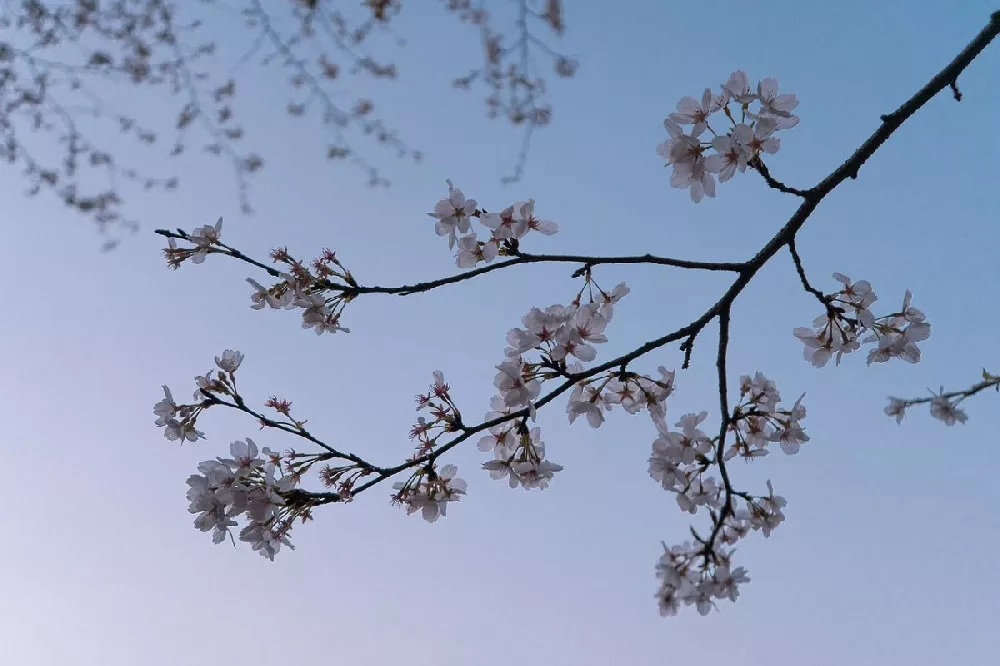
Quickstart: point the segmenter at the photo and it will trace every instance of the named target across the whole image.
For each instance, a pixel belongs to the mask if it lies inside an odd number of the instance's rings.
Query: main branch
[[[580,381],[617,367],[624,367],[632,361],[660,347],[696,335],[717,316],[720,320],[720,340],[717,358],[719,381],[721,417],[720,440],[723,440],[728,424],[728,401],[726,395],[726,352],[728,344],[730,310],[734,302],[764,265],[785,246],[793,243],[796,235],[822,200],[845,180],[856,177],[861,167],[871,158],[890,136],[937,94],[956,83],[959,76],[1000,32],[1000,11],[993,13],[988,24],[962,52],[913,96],[892,113],[882,116],[882,124],[846,161],[814,187],[801,193],[803,202],[781,229],[747,262],[719,269],[718,264],[708,270],[736,270],[739,274],[730,287],[715,304],[699,317],[685,326],[642,345],[630,352],[572,376],[535,403],[536,409],[543,407]],[[384,477],[380,476],[357,488],[354,493],[360,492],[386,478],[434,459],[475,434],[508,421],[528,417],[528,409],[523,409],[466,429],[459,435],[430,454],[387,469]],[[519,263],[532,263],[524,258],[517,258],[480,270],[480,273]],[[679,260],[649,261],[635,261],[610,261],[606,263],[662,263],[680,267]],[[579,257],[544,258],[539,254],[534,261],[579,261]],[[462,275],[425,284],[437,286],[462,280]],[[727,507],[732,493],[727,475],[722,472],[727,491]],[[319,503],[330,502],[329,493],[323,493]],[[725,469],[720,453],[720,466]]]

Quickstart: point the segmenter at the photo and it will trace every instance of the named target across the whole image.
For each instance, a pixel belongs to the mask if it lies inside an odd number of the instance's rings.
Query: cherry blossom
[[[752,155],[748,147],[740,142],[735,135],[729,134],[716,137],[712,140],[712,146],[717,152],[721,159],[721,165],[719,171],[719,182],[727,182],[738,172],[745,172],[748,162]]]
[[[481,223],[488,229],[492,231],[494,238],[502,240],[522,238],[529,230],[528,223],[521,214],[521,206],[511,205],[499,213],[484,213],[480,218]]]
[[[739,104],[746,106],[758,99],[758,95],[751,90],[749,77],[745,72],[741,70],[734,71],[727,81],[722,87],[724,92]]]
[[[259,458],[256,444],[249,439],[233,442],[229,448],[233,458],[204,461],[198,465],[199,474],[192,475],[187,479],[189,511],[196,515],[194,526],[201,531],[212,531],[212,541],[217,544],[222,542],[239,523],[237,519],[243,514],[248,524],[240,532],[241,541],[250,542],[255,551],[272,560],[282,545],[291,546],[288,536],[294,512],[288,513],[286,503],[279,491],[289,491],[294,485],[294,480],[289,476],[276,483],[273,475],[276,468]]]
[[[561,471],[564,467],[544,459],[530,459],[512,462],[511,467],[512,473],[516,475],[518,482],[527,490],[538,488],[545,490],[555,473]]]
[[[166,385],[162,386],[165,397],[154,405],[154,414],[158,417],[155,423],[158,427],[162,427],[166,426],[168,422],[172,420],[178,409],[171,392]]]
[[[942,421],[946,425],[951,426],[957,423],[965,423],[967,420],[967,414],[947,398],[943,396],[937,396],[931,401],[930,406],[931,415],[935,418]]]
[[[601,291],[601,298],[599,308],[599,312],[609,324],[613,319],[614,306],[631,291],[623,281],[614,287],[610,292]]]
[[[526,376],[528,368],[521,358],[506,360],[496,367],[500,372],[495,377],[494,384],[501,392],[505,405],[509,407],[518,407],[523,406],[538,397],[541,389],[540,383],[536,380]]]
[[[748,152],[753,157],[759,157],[762,153],[771,154],[777,153],[780,147],[780,139],[772,135],[778,130],[778,121],[764,115],[751,126],[746,124],[739,124],[734,127],[733,136]]]
[[[669,119],[678,124],[692,124],[691,136],[697,137],[706,129],[709,116],[720,108],[711,89],[705,89],[700,102],[692,97],[684,97],[677,103],[677,113],[670,114]]]
[[[462,268],[472,268],[481,263],[490,263],[502,254],[516,254],[519,248],[518,241],[532,230],[550,237],[558,231],[558,223],[538,218],[535,214],[535,203],[533,199],[523,202],[517,202],[498,213],[490,213],[483,209],[478,209],[475,199],[466,199],[461,190],[455,188],[448,179],[448,197],[438,202],[430,216],[438,220],[435,226],[436,234],[448,237],[450,249],[458,248],[455,255],[456,265]],[[486,241],[481,241],[471,225],[475,218],[490,232]]]
[[[266,288],[251,278],[246,278],[246,281],[254,287],[255,291],[251,296],[252,303],[251,308],[257,310],[263,309],[266,306],[275,309],[287,308],[292,307],[295,295],[292,290],[285,288],[280,290],[280,295],[275,294],[275,289]]]
[[[457,233],[467,233],[471,230],[470,218],[476,211],[476,201],[472,199],[466,199],[462,191],[454,187],[452,181],[448,179],[448,197],[440,201],[436,204],[434,212],[427,214],[438,220],[435,227],[436,233],[440,236],[446,236],[449,241],[449,248],[454,247]]]
[[[223,353],[221,357],[217,356],[215,359],[216,365],[222,370],[229,373],[235,373],[241,364],[243,359],[243,355],[241,352],[227,349]]]
[[[788,129],[798,124],[799,119],[790,113],[798,107],[799,103],[795,95],[789,94],[779,94],[779,85],[776,79],[768,77],[763,79],[758,83],[757,96],[761,105],[761,114],[778,117],[786,124],[781,129]]]
[[[491,263],[497,256],[499,247],[495,241],[480,242],[475,234],[469,234],[459,239],[457,244],[459,251],[456,258],[456,264],[462,268],[471,268],[480,262]]]
[[[198,264],[203,263],[207,255],[209,248],[220,241],[223,222],[223,218],[219,218],[215,225],[208,225],[200,227],[194,230],[190,237],[191,242],[196,246],[196,251],[191,255],[190,259],[193,263]]]
[[[511,488],[522,487],[527,490],[536,489],[545,490],[556,472],[562,471],[563,467],[546,459],[544,443],[541,439],[541,430],[537,427],[528,429],[522,424],[513,444],[507,447],[495,449],[494,459],[483,464],[483,469],[489,472],[490,477],[496,480],[507,479]]]
[[[436,471],[430,470],[419,483],[403,482],[393,485],[397,492],[395,498],[404,505],[408,514],[419,511],[425,520],[432,523],[446,515],[448,503],[457,501],[466,493],[467,483],[462,479],[457,477],[457,466],[448,464]]]
[[[536,217],[534,211],[535,203],[534,199],[529,199],[528,201],[516,206],[519,210],[522,223],[530,230],[536,231],[544,235],[549,236],[553,235],[558,232],[558,224],[550,220],[542,220]]]
[[[905,412],[907,405],[905,401],[894,397],[889,397],[889,404],[884,411],[887,416],[895,417],[897,423],[901,423],[905,416]]]
[[[234,469],[236,476],[248,476],[256,469],[264,466],[265,462],[258,457],[259,451],[255,443],[249,437],[244,441],[238,440],[233,442],[230,447],[232,458],[223,461]]]
[[[683,189],[689,189],[691,200],[699,202],[706,196],[714,199],[716,192],[716,185],[713,173],[722,169],[714,162],[710,163],[699,153],[696,157],[674,162],[674,168],[670,181],[672,187]]]
[[[733,73],[717,95],[707,88],[699,101],[691,97],[683,97],[677,105],[677,112],[670,114],[663,122],[670,138],[657,147],[657,151],[673,169],[670,180],[671,187],[687,188],[693,201],[698,202],[716,195],[715,173],[722,183],[729,181],[738,172],[744,172],[749,165],[762,170],[761,156],[775,154],[780,149],[780,139],[774,135],[777,131],[790,129],[798,124],[798,118],[790,113],[799,105],[795,95],[778,93],[778,81],[772,78],[761,79],[753,92],[747,73],[740,70]],[[709,126],[710,116],[721,111],[730,125],[729,130]],[[761,104],[759,109],[751,112],[750,105],[757,100]],[[706,129],[711,130],[711,137],[700,139]],[[683,125],[691,125],[690,132],[684,132]],[[734,101],[738,106],[735,112],[730,106]]]
[[[610,411],[611,405],[606,402],[599,391],[588,385],[578,385],[570,396],[566,409],[571,424],[580,416],[585,416],[588,423],[592,428],[599,428],[604,423],[604,411]]]
[[[816,367],[823,367],[835,356],[838,366],[843,355],[860,349],[862,344],[877,343],[868,353],[867,365],[886,362],[896,357],[910,363],[917,363],[922,355],[917,343],[929,338],[931,329],[922,312],[911,306],[912,293],[907,290],[901,311],[877,317],[869,309],[878,299],[870,284],[865,280],[854,282],[842,273],[834,273],[833,277],[842,285],[841,290],[821,297],[828,313],[814,320],[814,328],[798,327],[792,332],[804,345],[803,356]]]

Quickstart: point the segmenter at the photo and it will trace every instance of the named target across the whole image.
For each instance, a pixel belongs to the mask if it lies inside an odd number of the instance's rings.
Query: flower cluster
[[[592,362],[598,353],[593,345],[607,342],[605,330],[613,318],[615,304],[630,292],[623,282],[610,291],[601,290],[588,271],[585,275],[585,283],[570,304],[550,306],[544,309],[533,308],[521,318],[524,328],[512,328],[507,334],[506,361],[499,365],[494,384],[507,407],[527,407],[540,391],[539,378],[545,376],[544,371],[548,370],[548,377],[565,375],[568,363],[575,361]],[[538,351],[542,359],[536,363],[528,363],[523,360],[524,354]],[[589,302],[582,303],[584,291],[588,293]]]
[[[741,378],[741,399],[728,420],[727,436],[731,432],[735,439],[730,447],[720,446],[719,437],[709,437],[700,427],[707,417],[707,412],[683,415],[672,430],[658,424],[659,436],[653,443],[649,464],[649,475],[666,490],[673,493],[680,509],[693,515],[706,508],[713,521],[710,536],[702,537],[692,528],[695,541],[668,549],[656,568],[661,583],[658,595],[661,611],[665,615],[675,614],[681,605],[695,605],[702,614],[709,612],[717,598],[737,599],[739,584],[748,580],[742,567],[732,568],[732,546],[752,531],[760,531],[767,537],[784,519],[785,499],[774,494],[773,486],[768,482],[768,496],[756,496],[735,490],[725,474],[719,479],[708,474],[710,469],[738,456],[751,460],[766,455],[769,443],[779,443],[785,453],[794,455],[808,438],[799,423],[807,415],[800,398],[790,410],[780,408],[780,395],[774,383],[759,373]]]
[[[278,249],[271,252],[271,257],[274,262],[285,266],[286,270],[280,273],[283,280],[269,287],[265,287],[249,277],[246,281],[255,289],[251,297],[251,309],[260,310],[266,306],[272,309],[302,309],[302,328],[313,330],[317,334],[342,332],[349,333],[350,329],[340,326],[340,320],[344,307],[354,296],[358,285],[351,274],[336,257],[336,253],[327,249],[308,266],[293,258],[285,249]]]
[[[545,489],[556,472],[562,471],[563,467],[546,459],[544,442],[540,440],[541,432],[539,427],[528,428],[522,419],[515,426],[508,423],[501,424],[490,429],[490,435],[483,437],[479,443],[479,449],[485,452],[493,451],[494,459],[483,464],[483,469],[487,470],[492,478],[496,480],[507,479],[511,488],[522,487],[527,490],[536,489]],[[492,407],[498,410],[487,414],[487,420],[503,416],[509,413],[495,396]]]
[[[295,519],[309,519],[309,506],[300,502],[289,502],[288,498],[295,494],[303,476],[314,464],[329,457],[325,454],[303,454],[290,451],[283,455],[264,448],[259,450],[254,440],[248,439],[230,444],[230,457],[205,461],[198,465],[199,474],[191,475],[187,480],[190,512],[196,514],[195,527],[204,532],[212,531],[214,543],[221,543],[238,524],[237,520],[242,514],[247,521],[239,533],[240,540],[251,544],[255,551],[272,560],[283,544],[290,547],[289,534]],[[177,404],[169,388],[163,385],[164,397],[153,406],[157,426],[164,428],[164,436],[171,441],[195,441],[206,437],[197,427],[197,419],[206,409],[222,404],[248,411],[236,387],[236,374],[244,359],[242,352],[228,349],[214,358],[217,368],[195,378],[194,404]],[[291,419],[291,402],[271,398],[266,404],[288,420],[276,421],[256,414],[262,426],[302,432],[305,421]]]
[[[186,405],[177,405],[168,386],[163,385],[164,398],[155,404],[153,410],[157,418],[154,425],[164,428],[164,436],[171,441],[195,441],[204,438],[204,433],[196,428],[197,417],[210,405],[210,394],[235,395],[235,374],[244,359],[242,352],[226,349],[222,355],[214,358],[219,371],[210,370],[204,375],[195,377],[196,388],[193,395],[194,404]]]
[[[578,383],[571,394],[566,410],[571,424],[583,415],[591,427],[598,428],[604,423],[604,412],[610,412],[617,405],[622,407],[626,413],[634,415],[647,408],[654,423],[662,425],[666,416],[666,399],[673,393],[675,373],[659,366],[660,379],[625,371],[609,372],[603,375],[598,375]]]
[[[302,328],[311,329],[317,334],[342,332],[349,333],[349,329],[340,325],[340,317],[345,306],[357,295],[359,286],[352,275],[337,258],[335,252],[325,249],[321,255],[307,264],[291,256],[286,249],[276,249],[271,252],[271,259],[285,270],[270,271],[281,280],[267,288],[252,278],[245,279],[255,289],[251,295],[251,309],[261,310],[267,307],[273,309],[302,309]],[[176,268],[189,259],[194,263],[201,263],[210,251],[246,258],[221,243],[222,219],[216,225],[202,227],[181,238],[194,246],[189,248],[179,248],[175,237],[168,237],[168,247],[164,251],[169,266]]]
[[[732,561],[734,550],[731,546],[752,531],[760,531],[767,537],[775,527],[784,520],[783,508],[786,503],[783,498],[774,494],[772,484],[768,482],[769,495],[753,496],[747,493],[727,492],[710,480],[699,480],[698,484],[702,489],[698,495],[700,502],[694,509],[705,505],[713,516],[713,529],[710,537],[702,537],[692,530],[696,540],[668,548],[657,564],[656,571],[660,583],[657,593],[661,615],[676,615],[681,605],[694,605],[703,616],[714,606],[714,599],[725,598],[735,601],[738,597],[738,585],[749,581],[744,567],[733,568]],[[743,507],[736,508],[736,495],[743,500]]]
[[[232,539],[230,528],[239,526],[236,519],[243,514],[247,522],[239,534],[240,540],[250,544],[255,551],[271,560],[283,545],[293,549],[288,536],[294,521],[301,513],[287,506],[281,493],[290,491],[296,485],[297,475],[287,475],[275,480],[275,471],[280,469],[281,456],[265,448],[260,452],[252,440],[247,437],[246,441],[234,441],[230,447],[231,458],[205,461],[198,465],[199,474],[192,475],[187,479],[189,511],[197,515],[194,522],[196,528],[204,532],[212,531],[213,543],[221,543],[228,536]]]
[[[431,415],[431,420],[420,415],[410,432],[410,439],[416,439],[419,445],[412,458],[419,458],[433,451],[437,441],[443,433],[454,432],[460,428],[462,423],[461,414],[451,397],[449,385],[445,381],[443,375],[440,371],[434,371],[434,381],[427,393],[416,395],[417,411],[428,411]]]
[[[656,574],[660,581],[660,588],[657,594],[661,616],[676,615],[681,605],[694,605],[703,616],[713,608],[715,598],[727,598],[735,602],[739,595],[739,585],[751,581],[743,567],[732,568],[727,555],[723,564],[710,568],[697,566],[697,560],[701,557],[702,549],[700,545],[689,542],[668,548],[664,545],[665,552],[656,564]]]
[[[543,309],[533,308],[522,317],[523,328],[512,328],[506,336],[505,360],[498,365],[494,383],[499,393],[491,400],[492,410],[486,416],[486,422],[509,416],[513,411],[526,408],[533,421],[535,416],[535,401],[540,394],[543,381],[567,377],[584,369],[580,361],[591,362],[598,356],[594,345],[608,342],[604,332],[613,317],[615,304],[630,292],[624,282],[607,292],[595,282],[589,271],[585,271],[583,286],[569,305],[553,305]],[[480,450],[494,452],[494,459],[483,465],[494,479],[508,478],[512,487],[545,488],[555,472],[563,468],[545,459],[544,447],[538,428],[528,429],[524,417],[516,425],[511,418],[490,428],[490,434],[480,441]],[[540,357],[537,361],[526,360],[524,355],[536,351]],[[588,302],[583,303],[584,291],[588,296]]]
[[[800,119],[790,113],[800,104],[793,94],[780,94],[777,79],[764,78],[751,90],[747,73],[736,70],[722,87],[719,94],[714,94],[710,88],[705,90],[700,101],[690,97],[681,98],[676,111],[665,118],[664,125],[671,138],[658,146],[657,152],[673,170],[670,183],[675,188],[689,188],[691,199],[699,203],[705,196],[714,197],[716,189],[715,176],[723,183],[761,159],[761,154],[774,154],[780,149],[780,139],[774,136],[776,132],[796,126]],[[713,115],[722,112],[730,125],[725,132],[712,127],[710,120]],[[705,140],[701,138],[707,129],[712,138]],[[754,101],[759,103],[756,109],[750,110]],[[683,125],[692,126],[687,134]]]
[[[162,388],[165,397],[155,404],[153,411],[156,416],[155,425],[164,428],[164,436],[171,441],[196,441],[204,437],[204,433],[196,428],[196,419],[202,408],[201,405],[177,405],[170,390],[165,384]]]
[[[456,263],[461,268],[471,268],[481,262],[490,264],[498,255],[515,253],[521,238],[531,231],[536,231],[545,235],[554,235],[558,230],[558,225],[554,222],[537,218],[534,209],[534,200],[515,203],[499,213],[490,213],[478,208],[475,200],[466,198],[461,190],[454,187],[452,181],[448,180],[448,197],[439,201],[430,216],[436,219],[435,230],[438,236],[447,237],[450,250],[457,246]],[[490,232],[486,240],[481,240],[471,225],[474,217]]]
[[[923,313],[911,305],[912,293],[907,289],[900,311],[879,317],[874,316],[870,309],[878,299],[868,281],[852,282],[850,277],[834,272],[833,276],[843,287],[837,292],[823,296],[828,312],[815,320],[812,328],[795,328],[794,335],[804,343],[804,358],[817,367],[823,367],[835,356],[838,366],[843,355],[860,349],[862,344],[877,343],[868,353],[867,364],[886,362],[894,357],[910,363],[918,362],[922,354],[916,344],[930,337],[930,327]]]
[[[221,236],[223,219],[219,218],[215,225],[208,225],[197,228],[186,239],[194,246],[190,248],[178,248],[175,239],[168,238],[168,247],[164,252],[170,267],[177,269],[185,260],[189,260],[197,265],[203,263],[209,252],[221,247]]]
[[[438,471],[431,464],[419,470],[405,482],[400,482],[393,485],[394,490],[393,501],[404,506],[408,514],[420,511],[423,518],[429,522],[435,522],[440,516],[445,516],[448,503],[457,501],[466,493],[467,483],[462,479],[457,477],[457,466],[449,464],[442,466]]]
[[[592,290],[590,303],[580,305],[581,292],[568,306],[554,305],[545,309],[533,308],[522,318],[523,328],[512,328],[507,335],[508,347],[504,350],[507,358],[516,358],[532,350],[540,351],[553,362],[565,361],[569,356],[588,363],[596,358],[596,349],[591,345],[607,342],[605,331],[613,316],[613,306],[630,291],[622,282],[609,293],[597,288],[599,296],[595,297]],[[590,278],[587,285],[597,286]]]
[[[758,371],[752,378],[747,375],[741,377],[741,401],[736,407],[730,420],[736,443],[726,452],[726,460],[738,456],[748,459],[762,457],[768,454],[768,444],[777,443],[786,454],[791,455],[798,453],[801,445],[809,440],[800,423],[806,416],[806,409],[802,404],[803,394],[790,409],[781,409],[779,404],[781,399],[775,384]]]

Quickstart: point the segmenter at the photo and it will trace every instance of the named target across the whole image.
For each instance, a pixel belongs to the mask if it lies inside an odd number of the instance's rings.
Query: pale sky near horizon
[[[537,133],[523,182],[501,186],[517,152],[519,134],[484,117],[481,95],[451,90],[449,80],[477,56],[475,39],[437,6],[422,13],[407,4],[396,31],[406,37],[400,81],[373,88],[389,123],[428,157],[416,167],[359,143],[395,182],[389,191],[366,189],[357,171],[324,163],[311,123],[284,120],[281,77],[269,73],[241,102],[268,164],[251,189],[257,214],[241,216],[227,163],[189,157],[179,192],[134,199],[142,229],[107,254],[90,224],[46,198],[27,199],[19,173],[6,167],[0,191],[7,221],[0,262],[9,302],[1,321],[0,402],[5,418],[6,487],[13,504],[0,529],[0,666],[204,666],[221,663],[469,665],[686,664],[709,660],[729,666],[990,666],[999,662],[995,625],[1000,616],[995,475],[999,470],[995,393],[972,399],[968,424],[948,429],[919,408],[900,427],[882,413],[886,397],[968,386],[985,366],[998,373],[996,286],[1000,271],[995,123],[1000,109],[1000,42],[989,47],[961,78],[962,103],[940,94],[903,127],[860,172],[823,202],[799,235],[799,248],[814,284],[831,291],[833,270],[870,282],[888,308],[909,288],[934,328],[921,363],[865,367],[863,352],[819,371],[805,362],[791,330],[821,314],[782,252],[756,277],[733,309],[732,378],[759,370],[775,380],[788,401],[806,392],[808,442],[800,453],[733,467],[737,483],[761,492],[768,477],[787,500],[786,521],[769,539],[750,535],[736,556],[752,577],[738,602],[702,618],[690,607],[673,619],[658,616],[654,565],[665,543],[684,541],[690,518],[646,473],[654,430],[647,417],[615,413],[600,430],[566,422],[562,399],[538,414],[549,456],[565,467],[545,492],[512,490],[478,469],[485,457],[471,444],[454,453],[470,493],[433,526],[387,504],[388,484],[345,506],[325,506],[292,534],[296,549],[268,562],[245,546],[217,545],[191,526],[183,483],[199,462],[226,453],[230,441],[248,436],[273,449],[298,445],[233,414],[210,412],[199,422],[208,439],[180,447],[153,425],[152,407],[166,383],[183,399],[223,348],[242,349],[241,388],[258,405],[274,393],[290,399],[317,435],[385,464],[408,456],[414,399],[441,369],[466,415],[485,413],[508,331],[529,307],[569,301],[578,287],[570,266],[529,266],[413,298],[360,298],[344,315],[352,334],[318,337],[300,329],[298,313],[249,310],[248,268],[220,257],[173,272],[165,268],[155,227],[193,228],[225,217],[224,240],[261,259],[275,245],[308,257],[329,245],[364,284],[400,284],[452,274],[454,261],[426,214],[446,191],[446,177],[490,210],[533,196],[540,214],[561,224],[557,236],[527,239],[528,252],[661,255],[733,262],[749,257],[783,224],[797,203],[748,172],[719,187],[717,198],[697,204],[672,187],[654,147],[665,138],[662,121],[681,97],[717,87],[736,69],[774,78],[800,99],[801,125],[782,134],[782,150],[767,161],[773,174],[795,186],[810,187],[839,164],[896,108],[960,52],[998,8],[985,1],[762,3],[753,12],[732,2],[677,3],[645,0],[615,11],[601,2],[567,2],[565,49],[582,61],[577,79],[551,82],[554,125]],[[602,286],[625,280],[633,291],[619,306],[597,360],[605,360],[698,317],[727,288],[729,277],[624,265],[594,270]],[[705,409],[717,424],[713,324],[701,335],[687,372],[675,345],[643,358],[636,369],[679,368],[668,420]],[[152,154],[125,147],[152,172],[167,170]]]

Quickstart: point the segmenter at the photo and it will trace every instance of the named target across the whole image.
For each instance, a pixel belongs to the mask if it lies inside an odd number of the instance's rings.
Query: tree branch
[[[652,257],[648,255],[632,257],[601,258],[564,255],[519,255],[512,259],[448,278],[401,287],[350,287],[343,285],[332,287],[344,292],[406,294],[419,292],[462,281],[489,272],[521,263],[565,262],[595,265],[599,263],[658,263],[676,267],[737,272],[736,279],[718,301],[695,320],[677,330],[645,343],[632,351],[578,373],[566,373],[564,381],[533,404],[540,409],[581,381],[617,367],[622,373],[630,362],[672,342],[686,340],[682,346],[688,360],[694,339],[707,324],[718,317],[721,326],[716,363],[719,387],[720,427],[716,455],[726,493],[725,504],[708,543],[712,543],[720,531],[734,494],[723,459],[726,435],[731,423],[728,400],[726,367],[732,305],[764,265],[787,244],[805,289],[825,302],[825,297],[808,282],[794,243],[796,235],[822,200],[848,178],[855,178],[861,168],[897,129],[939,92],[956,84],[958,77],[1000,32],[1000,11],[992,15],[989,23],[959,55],[898,109],[882,117],[882,125],[844,162],[812,189],[801,191],[781,186],[804,199],[799,207],[770,240],[748,261],[737,264],[713,264]],[[351,491],[355,495],[400,472],[431,462],[474,435],[511,420],[528,418],[530,410],[525,408],[471,427],[459,425],[459,435],[429,453],[388,468],[375,468],[377,477]],[[316,505],[343,500],[337,493],[313,493],[295,491],[297,497]],[[277,271],[252,260],[225,246],[209,250],[246,261],[275,275]],[[160,235],[188,240],[187,234],[159,230]],[[971,389],[970,395],[992,385],[988,381]],[[933,399],[927,397],[913,402],[926,402]]]
[[[584,267],[574,272],[573,277],[579,277],[587,268],[604,264],[624,265],[643,264],[660,265],[684,269],[724,272],[741,272],[745,264],[737,262],[705,262],[661,257],[649,254],[628,256],[608,256],[531,254],[518,251],[513,258],[442,278],[407,285],[386,287],[382,286],[350,286],[323,280],[316,285],[322,288],[352,294],[386,294],[406,296],[469,280],[484,274],[522,264],[558,263],[580,263]],[[207,248],[207,253],[226,255],[262,269],[274,278],[282,279],[282,272],[248,256],[236,249],[219,242],[216,247]],[[191,237],[186,231],[179,229],[175,231],[158,229],[153,232],[167,238],[190,241]]]
[[[730,331],[730,307],[726,306],[719,312],[719,322],[720,330],[717,357],[716,361],[719,393],[720,419],[720,426],[715,455],[715,462],[719,469],[724,488],[724,505],[715,519],[712,531],[704,546],[704,552],[707,559],[715,551],[714,543],[732,509],[734,490],[728,472],[724,456],[727,434],[731,424],[730,411],[728,399],[727,354]]]
[[[354,454],[340,451],[317,438],[302,427],[297,428],[271,419],[256,411],[246,406],[242,398],[237,395],[233,402],[226,401],[203,389],[202,393],[210,404],[225,406],[242,412],[254,417],[263,426],[279,429],[285,432],[302,438],[324,449],[328,455],[324,455],[323,459],[338,458],[351,461],[363,469],[370,472],[378,472],[383,470]]]
[[[784,193],[795,195],[801,197],[807,197],[809,192],[788,186],[777,180],[770,174],[769,170],[763,161],[757,156],[752,159],[748,164],[753,169],[760,173],[769,186]]]
[[[797,252],[794,235],[788,242],[788,247],[801,283],[805,291],[815,296],[826,309],[831,317],[835,315],[837,309],[826,295],[811,285],[806,275],[801,258]]]

